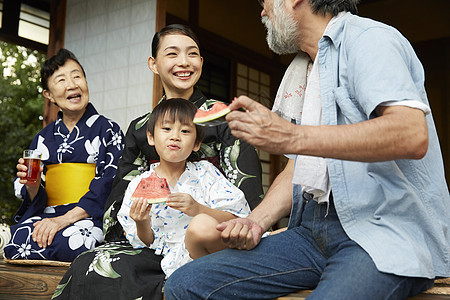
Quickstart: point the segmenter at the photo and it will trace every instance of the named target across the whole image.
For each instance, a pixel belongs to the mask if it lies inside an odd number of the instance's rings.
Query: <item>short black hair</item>
[[[48,81],[49,77],[51,77],[53,73],[66,63],[69,59],[74,61],[81,67],[84,77],[86,77],[85,71],[75,55],[70,51],[66,49],[61,48],[56,55],[53,56],[46,60],[43,65],[41,71],[41,85],[44,90],[48,90]]]
[[[188,100],[181,98],[172,98],[165,100],[161,101],[153,110],[151,114],[147,123],[147,129],[153,137],[156,123],[163,117],[169,117],[171,121],[178,121],[183,124],[191,124],[197,111],[197,107],[193,103]],[[204,127],[199,125],[195,124],[196,130],[196,143],[201,143],[205,134]]]
[[[198,48],[200,48],[200,44],[198,39],[196,35],[191,28],[185,25],[181,24],[171,24],[167,26],[166,26],[156,33],[155,34],[152,40],[151,51],[152,49],[152,57],[156,58],[158,49],[159,49],[160,44],[162,36],[178,34],[184,35],[189,37],[197,44]]]

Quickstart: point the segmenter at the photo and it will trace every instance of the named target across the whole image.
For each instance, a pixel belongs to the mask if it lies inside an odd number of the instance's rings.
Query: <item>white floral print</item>
[[[103,239],[103,234],[101,229],[94,226],[94,224],[91,220],[85,219],[75,223],[64,230],[62,234],[65,237],[69,237],[69,243],[68,241],[69,246],[72,250],[76,250],[84,245],[88,249],[92,249],[95,245],[96,242],[101,242]]]
[[[13,247],[17,250],[16,254],[12,257],[10,258],[15,259],[27,259],[31,254],[35,254],[39,255],[42,259],[46,259],[44,255],[40,254],[46,249],[41,249],[39,250],[33,249],[31,243],[31,239],[32,233],[30,228],[26,226],[20,228],[16,231],[14,233],[12,237],[10,242],[5,246],[8,247]],[[24,242],[23,240],[17,244],[15,241],[16,237],[16,235],[20,235],[19,231],[26,231],[26,238]]]
[[[29,256],[31,253],[31,244],[24,244],[24,243],[19,246],[18,251],[20,255],[21,258],[25,258]]]
[[[108,144],[109,145],[113,144],[111,145],[118,147],[116,148],[121,149],[122,145],[122,137],[120,133],[119,132],[115,132],[111,129],[106,130],[112,133],[111,139]]]
[[[88,140],[85,141],[85,147],[86,151],[88,154],[87,163],[96,163],[98,158],[99,152],[99,151],[101,144],[100,140],[98,136],[96,136],[92,141]]]

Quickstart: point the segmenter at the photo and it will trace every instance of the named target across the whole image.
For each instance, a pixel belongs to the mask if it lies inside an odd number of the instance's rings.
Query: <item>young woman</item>
[[[84,299],[103,298],[109,297],[124,299],[135,299],[141,297],[145,299],[162,299],[162,291],[165,275],[160,266],[161,257],[148,248],[134,249],[125,239],[121,225],[117,221],[117,214],[121,206],[125,191],[130,181],[148,169],[151,163],[160,161],[154,147],[148,144],[146,125],[150,112],[131,122],[126,135],[124,151],[119,163],[111,194],[105,207],[104,224],[105,239],[108,243],[78,257],[61,281],[61,289],[56,290],[55,295],[60,295],[61,300],[72,294]],[[195,85],[201,76],[203,60],[201,56],[198,39],[191,29],[184,25],[172,24],[155,33],[152,43],[152,55],[148,60],[149,68],[160,77],[164,90],[164,95],[161,101],[175,97],[187,99],[197,107],[207,108],[213,105],[217,100],[208,99]],[[197,159],[207,159],[220,169],[228,179],[243,191],[251,209],[258,205],[262,197],[261,168],[260,161],[254,148],[248,144],[233,137],[227,124],[206,129],[205,136],[198,152]]]

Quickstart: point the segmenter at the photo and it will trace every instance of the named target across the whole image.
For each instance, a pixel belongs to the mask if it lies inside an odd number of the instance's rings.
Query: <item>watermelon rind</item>
[[[165,203],[166,202],[168,198],[166,197],[164,198],[160,198],[148,199],[148,204],[150,204]]]
[[[147,203],[150,204],[162,203],[166,202],[168,198],[167,197],[157,198],[149,198],[141,197],[146,200],[147,200]],[[138,197],[133,197],[132,196],[131,201],[133,201],[137,199],[141,199]]]
[[[230,112],[230,109],[227,107],[215,113],[210,114],[202,117],[195,117],[193,121],[194,124],[204,123],[210,121],[217,119],[223,116],[224,116]]]

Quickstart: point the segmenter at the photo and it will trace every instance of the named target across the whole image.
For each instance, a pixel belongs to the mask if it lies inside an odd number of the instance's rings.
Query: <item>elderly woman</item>
[[[6,258],[15,259],[57,260],[71,262],[79,254],[94,247],[103,240],[102,229],[102,219],[105,202],[109,195],[119,159],[123,149],[123,135],[118,125],[98,113],[93,105],[89,103],[89,92],[84,70],[72,52],[62,48],[57,54],[46,61],[42,67],[41,76],[44,96],[60,108],[57,120],[44,128],[33,139],[30,149],[36,149],[42,152],[42,179],[38,178],[38,183],[27,182],[25,178],[27,169],[22,158],[19,159],[17,177],[14,183],[16,195],[24,201],[14,217],[18,224],[11,227],[11,239],[4,249]]]

